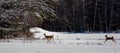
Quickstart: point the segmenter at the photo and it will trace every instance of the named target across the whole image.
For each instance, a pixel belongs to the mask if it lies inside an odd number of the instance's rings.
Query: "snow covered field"
[[[120,53],[120,34],[106,33],[85,33],[87,34],[83,33],[64,33],[52,32],[46,31],[46,33],[49,33],[54,34],[54,41],[49,42],[51,43],[46,43],[47,40],[30,40],[32,41],[26,40],[17,40],[11,39],[10,42],[5,42],[1,41],[0,44],[0,53]],[[106,35],[106,34],[110,36],[114,36],[114,39],[115,37],[117,43],[115,43],[110,40],[109,40],[105,43],[103,43],[105,39],[104,35]],[[33,35],[36,35],[36,37],[40,37],[41,39],[43,37],[43,33],[36,33]],[[41,36],[38,36],[39,35]]]
[[[11,43],[1,43],[0,46],[0,52],[3,53],[119,53],[120,51],[120,46],[118,44],[106,45],[84,45],[70,44],[46,44],[32,43],[13,43],[15,44]]]

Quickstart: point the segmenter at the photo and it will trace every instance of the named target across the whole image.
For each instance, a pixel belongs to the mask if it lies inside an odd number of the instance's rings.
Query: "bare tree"
[[[95,4],[95,8],[94,17],[93,29],[94,32],[95,30],[96,20],[97,12],[98,6],[97,8],[98,2],[98,0],[96,0]]]

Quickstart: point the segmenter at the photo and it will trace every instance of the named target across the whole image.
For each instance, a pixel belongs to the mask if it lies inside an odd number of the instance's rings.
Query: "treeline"
[[[78,32],[120,32],[119,29],[120,31],[120,20],[119,22],[120,18],[120,1],[118,0],[59,0],[57,6],[55,8],[56,14],[58,18],[57,21],[52,23],[50,21],[48,24],[49,27],[45,27],[45,28],[49,28],[52,30],[56,29],[54,30],[57,31],[63,31]],[[51,27],[52,27],[54,28],[51,29]]]
[[[20,28],[25,29],[20,31],[28,31],[29,28],[34,27],[39,27],[43,28],[47,30],[54,31],[71,32],[120,32],[120,21],[119,23],[120,17],[120,1],[118,0],[9,0],[11,1],[2,0],[0,4],[0,28]],[[12,26],[6,26],[10,24]]]
[[[22,36],[26,33],[30,31],[28,30],[32,27],[41,27],[43,22],[45,21],[43,20],[50,19],[54,19],[56,16],[54,12],[54,7],[56,4],[56,2],[51,0],[1,0],[0,3],[0,38],[7,38],[11,37],[15,36],[13,37],[18,37]]]

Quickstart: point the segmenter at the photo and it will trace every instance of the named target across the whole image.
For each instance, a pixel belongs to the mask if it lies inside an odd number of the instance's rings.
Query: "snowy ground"
[[[114,39],[115,37],[117,43],[114,43],[110,40],[105,43],[103,43],[105,38],[105,36],[104,38],[105,33],[87,33],[89,34],[79,33],[74,34],[66,33],[60,33],[52,32],[54,35],[54,41],[51,41],[51,43],[46,43],[46,40],[30,40],[32,41],[26,40],[17,40],[11,39],[10,42],[5,42],[1,41],[0,44],[0,53],[120,53],[120,34],[106,33],[106,34],[110,36],[114,36]],[[42,33],[37,33],[34,35],[42,35],[40,36],[41,38],[43,33],[41,34]]]
[[[69,44],[41,44],[35,43],[37,44],[33,43],[32,44],[30,43],[14,43],[16,44],[10,43],[8,43],[4,44],[6,43],[1,43],[0,46],[0,52],[3,53],[119,53],[120,52],[119,49],[120,51],[120,46],[118,45],[83,45]]]

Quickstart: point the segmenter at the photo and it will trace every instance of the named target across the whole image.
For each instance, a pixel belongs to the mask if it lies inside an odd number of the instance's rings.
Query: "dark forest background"
[[[0,0],[0,32],[4,34],[10,32],[8,33],[17,32],[25,32],[29,30],[29,28],[34,27],[40,27],[47,30],[51,31],[62,32],[77,32],[82,33],[93,32],[98,33],[102,32],[109,33],[113,32],[116,33],[120,32],[120,0]],[[7,32],[4,32],[5,31]]]

